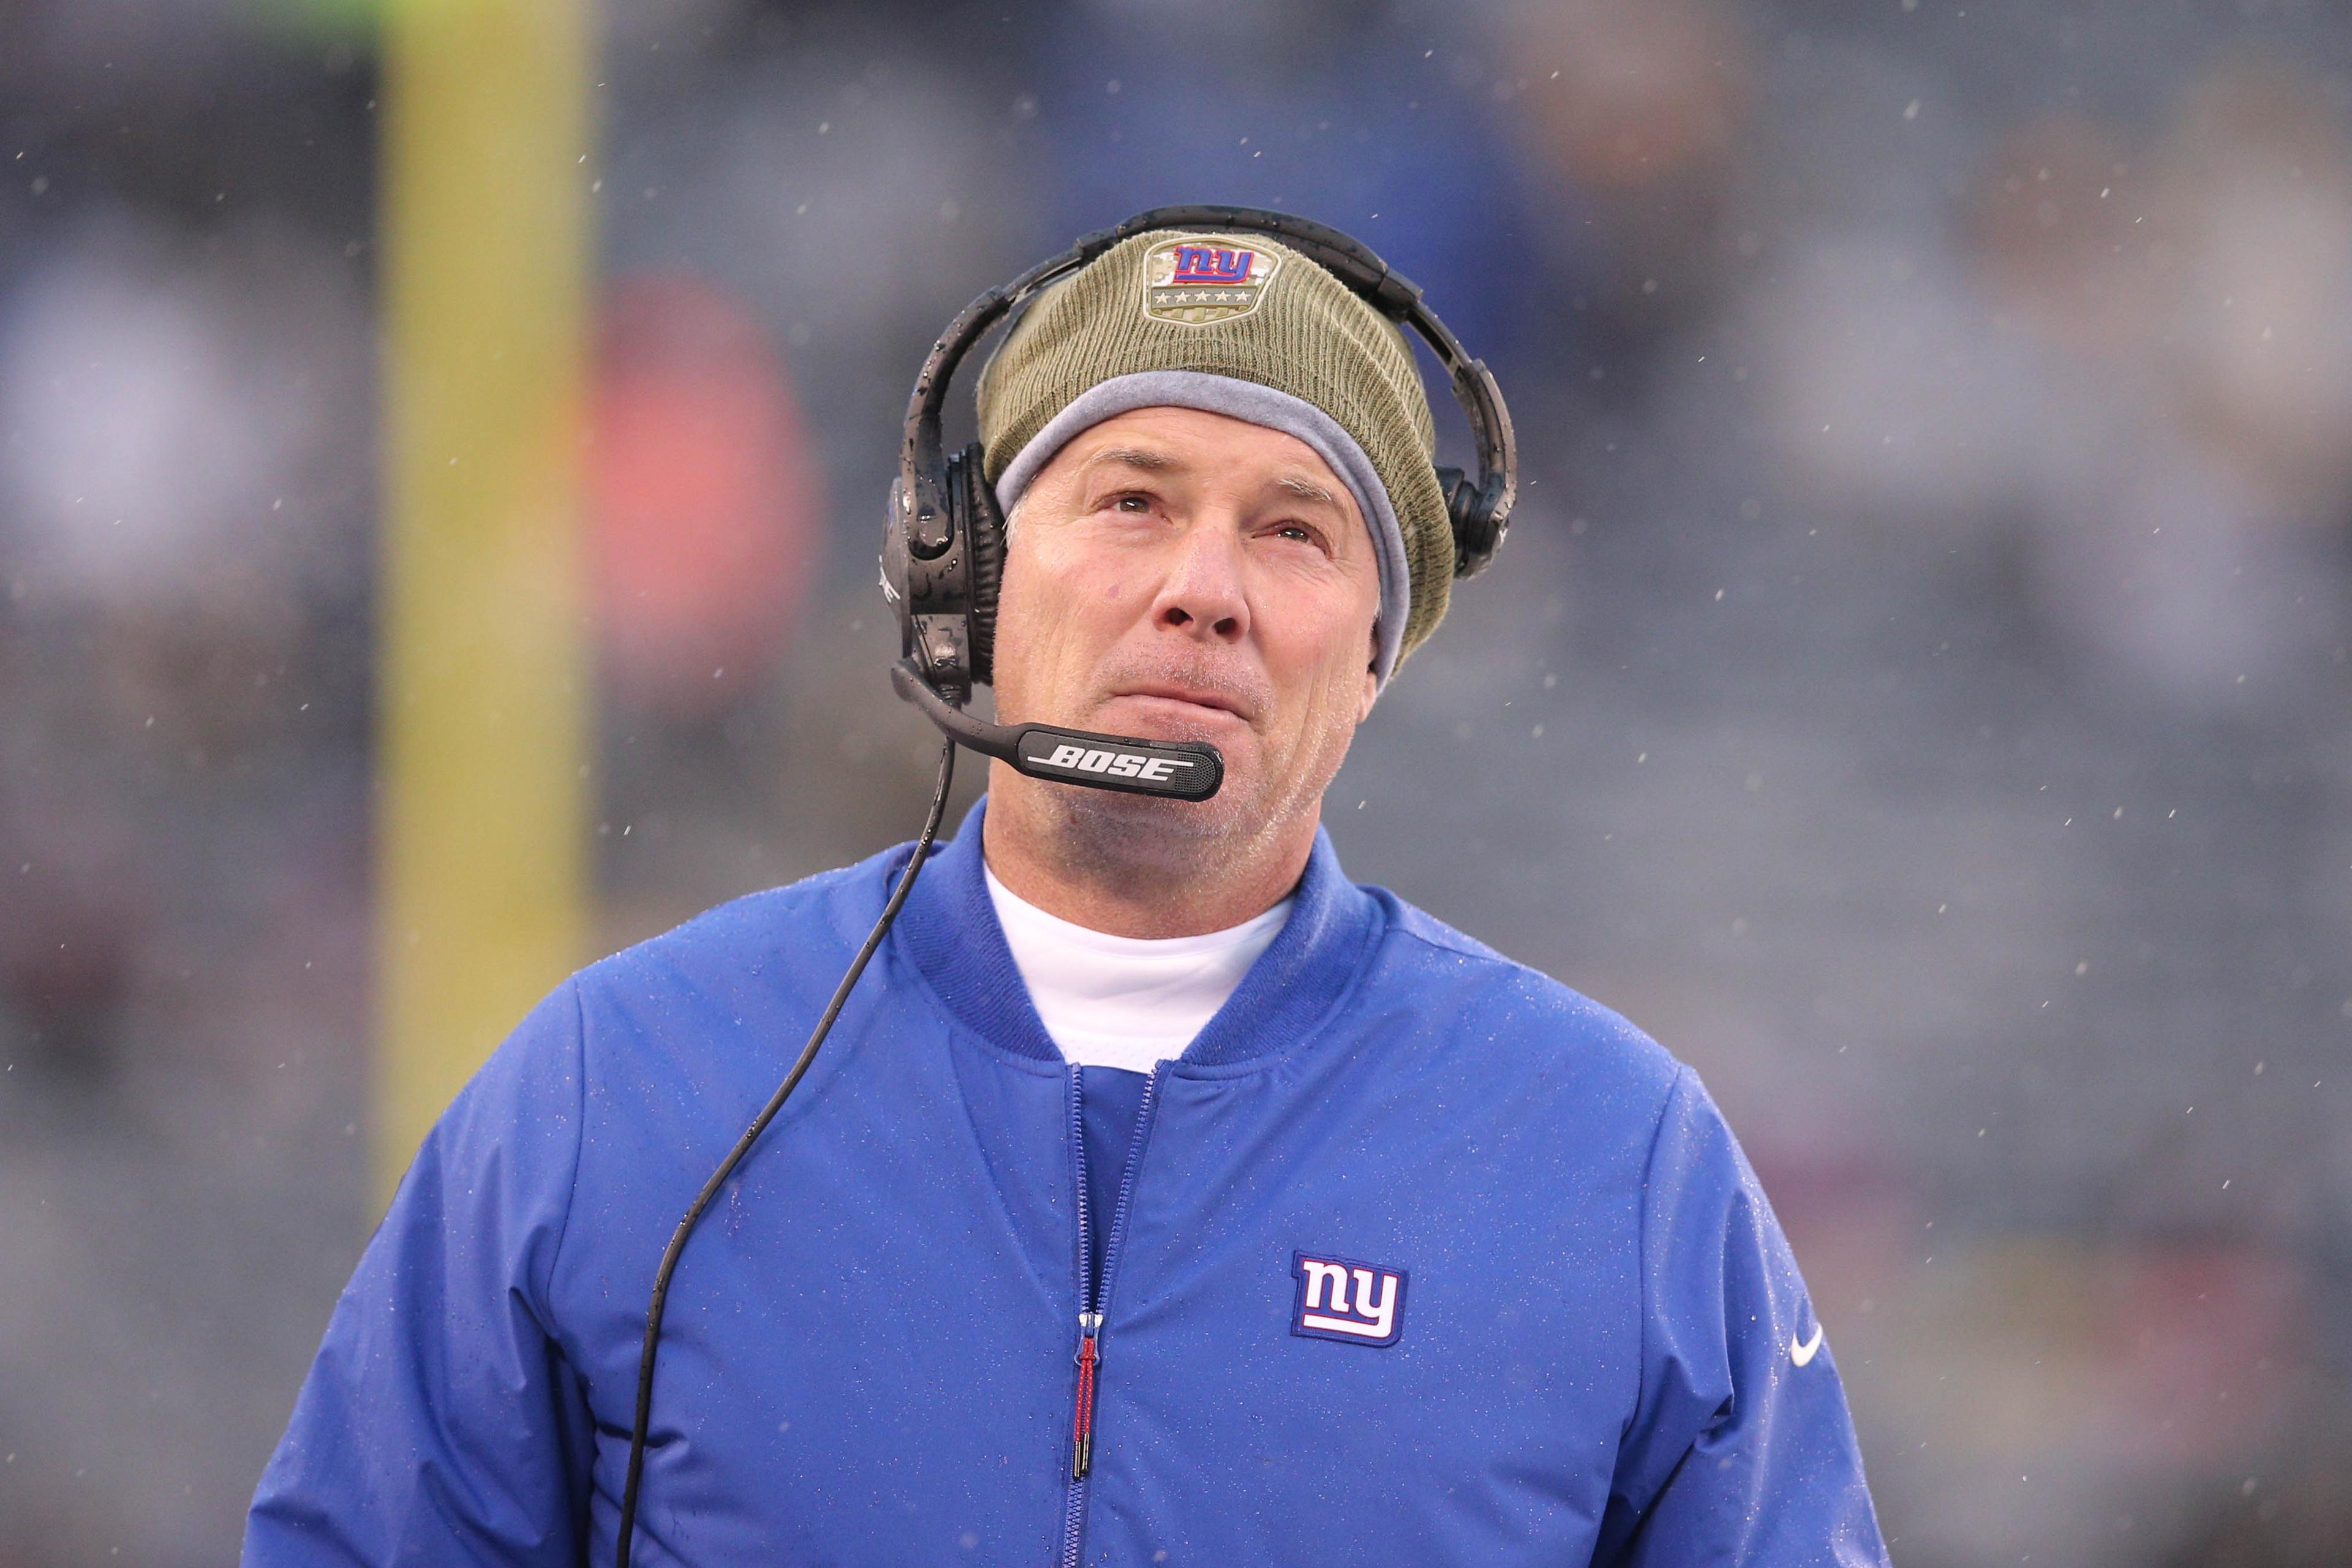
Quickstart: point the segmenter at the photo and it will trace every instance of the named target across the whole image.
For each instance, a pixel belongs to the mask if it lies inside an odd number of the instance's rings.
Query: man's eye
[[[1150,497],[1131,492],[1114,497],[1112,503],[1115,510],[1132,512],[1144,512],[1150,510],[1151,503]]]

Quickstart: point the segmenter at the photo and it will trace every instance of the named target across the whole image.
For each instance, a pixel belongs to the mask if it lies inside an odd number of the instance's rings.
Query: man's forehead
[[[1116,467],[1150,473],[1183,477],[1206,470],[1212,464],[1145,437],[1121,433],[1087,451],[1084,440],[1073,443],[1074,451],[1083,453],[1073,472],[1081,473],[1101,467]],[[1323,468],[1319,457],[1286,433],[1266,430],[1298,447],[1314,466],[1286,458],[1276,470],[1265,477],[1267,486],[1352,514],[1357,510],[1345,487],[1328,484],[1316,469]]]
[[[1128,467],[1149,471],[1181,469],[1185,465],[1175,456],[1155,447],[1114,443],[1100,447],[1087,455],[1079,465],[1081,470],[1106,464]]]

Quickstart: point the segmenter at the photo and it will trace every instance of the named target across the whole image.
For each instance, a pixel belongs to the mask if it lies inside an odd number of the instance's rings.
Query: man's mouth
[[[1178,682],[1152,681],[1124,687],[1111,693],[1111,700],[1133,699],[1179,705],[1194,710],[1206,710],[1247,723],[1253,717],[1246,705],[1225,693]]]

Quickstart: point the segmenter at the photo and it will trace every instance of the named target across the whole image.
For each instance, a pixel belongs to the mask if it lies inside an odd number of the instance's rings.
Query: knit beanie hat
[[[1434,628],[1445,612],[1455,560],[1451,523],[1433,466],[1434,426],[1413,354],[1399,329],[1324,268],[1263,236],[1155,231],[1131,237],[1035,298],[983,369],[977,391],[984,472],[1008,514],[1036,474],[1071,438],[1100,421],[1142,406],[1184,406],[1229,416],[1292,434],[1316,451],[1347,484],[1371,533],[1381,584],[1373,671],[1381,683]]]

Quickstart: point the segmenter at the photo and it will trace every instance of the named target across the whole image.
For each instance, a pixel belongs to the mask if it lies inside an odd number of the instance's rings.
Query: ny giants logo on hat
[[[1235,284],[1247,282],[1255,252],[1247,249],[1234,250],[1206,247],[1179,245],[1175,252],[1174,283]]]
[[[1209,324],[1244,316],[1255,310],[1282,258],[1263,249],[1219,246],[1212,237],[1187,237],[1156,243],[1146,254],[1144,312],[1149,319],[1190,325]]]

